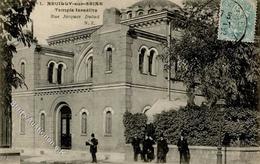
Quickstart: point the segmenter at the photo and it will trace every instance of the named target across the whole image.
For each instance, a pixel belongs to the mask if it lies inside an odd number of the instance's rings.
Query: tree
[[[33,40],[32,35],[24,32],[24,28],[30,20],[30,15],[36,3],[36,0],[2,0],[0,3],[0,62],[1,60],[0,67],[0,147],[10,147],[11,145],[12,128],[11,107],[12,96],[11,95],[12,87],[16,88],[20,86],[21,87],[24,82],[23,76],[14,69],[12,63],[12,59],[15,52],[16,54],[16,48],[14,45],[15,42],[22,42],[25,46],[29,46]]]
[[[172,62],[178,61],[177,77],[183,81],[186,84],[189,97],[193,97],[195,90],[197,90],[205,96],[210,106],[214,106],[219,99],[224,99],[226,104],[230,106],[250,107],[255,109],[257,101],[256,83],[260,72],[260,61],[256,52],[255,51],[256,48],[254,44],[249,43],[237,42],[221,41],[217,39],[218,27],[218,13],[219,7],[215,4],[219,5],[218,0],[212,0],[201,3],[189,0],[184,4],[183,15],[185,19],[179,23],[177,27],[181,27],[182,34],[182,38],[173,38],[175,39],[171,48]]]

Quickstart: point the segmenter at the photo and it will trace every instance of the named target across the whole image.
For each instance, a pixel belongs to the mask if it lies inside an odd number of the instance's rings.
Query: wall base
[[[0,164],[20,164],[21,162],[20,151],[9,148],[0,148]]]

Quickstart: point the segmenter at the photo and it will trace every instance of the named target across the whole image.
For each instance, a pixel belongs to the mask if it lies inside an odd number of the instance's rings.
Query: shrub
[[[133,114],[129,112],[125,112],[124,116],[123,117],[123,122],[125,129],[125,133],[124,131],[126,142],[127,143],[129,143],[131,138],[134,137],[135,134],[137,134],[139,138],[143,138],[144,136],[146,127],[147,119],[146,115],[142,113],[139,113]]]
[[[222,131],[221,135],[223,139],[225,133],[228,133],[232,140],[235,141],[243,136],[243,141],[244,139],[246,145],[255,145],[257,135],[257,131],[256,112],[252,110],[248,109],[240,108],[229,108],[225,109],[222,113],[216,109],[210,109],[206,106],[187,106],[184,108],[182,108],[178,111],[170,110],[172,111],[163,112],[155,116],[154,127],[155,125],[155,132],[157,136],[163,133],[171,144],[176,144],[181,131],[183,130],[187,135],[188,140],[190,145],[213,146],[218,146],[220,131]]]

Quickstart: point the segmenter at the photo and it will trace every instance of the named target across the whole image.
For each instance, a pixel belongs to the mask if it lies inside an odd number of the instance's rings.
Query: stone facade
[[[164,53],[164,48],[162,43],[166,43],[167,39],[168,21],[179,15],[179,7],[171,2],[173,8],[164,8],[170,1],[163,0],[159,8],[150,8],[154,11],[149,13],[149,3],[155,0],[145,0],[145,3],[138,7],[134,5],[125,10],[120,11],[115,8],[106,9],[104,12],[104,18],[103,25],[70,32],[49,37],[48,41],[48,45],[34,45],[29,48],[25,48],[18,45],[18,53],[14,58],[13,62],[17,70],[21,72],[25,69],[25,81],[28,88],[17,89],[13,91],[13,99],[20,108],[25,111],[26,115],[31,115],[34,121],[45,130],[46,138],[40,136],[37,132],[31,125],[27,123],[23,124],[24,121],[16,110],[13,110],[13,147],[52,148],[53,145],[49,144],[45,139],[52,139],[55,144],[63,148],[69,149],[82,150],[86,149],[85,143],[90,137],[90,133],[95,133],[99,141],[99,149],[120,151],[125,143],[124,138],[123,115],[125,111],[138,112],[142,112],[147,106],[151,106],[159,99],[167,97],[167,81],[163,63],[158,59],[157,55]],[[185,88],[181,82],[172,83],[172,88],[171,92],[173,99],[180,99],[187,100]],[[128,11],[135,12],[136,8],[143,8],[145,12],[139,15],[134,15],[130,18],[125,15]],[[140,54],[143,53],[144,56],[140,62]],[[82,114],[87,114],[85,119]]]

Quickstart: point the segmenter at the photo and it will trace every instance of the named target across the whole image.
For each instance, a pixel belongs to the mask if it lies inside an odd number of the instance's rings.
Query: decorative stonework
[[[71,94],[82,93],[91,92],[92,90],[92,83],[88,83],[88,84],[69,85],[65,86],[49,87],[45,87],[36,89],[35,92],[35,96],[53,95],[62,95]]]
[[[127,25],[131,27],[140,28],[149,26],[153,26],[162,24],[166,24],[169,21],[175,19],[180,19],[182,17],[180,13],[181,12],[164,11],[160,12],[159,12],[147,15],[137,17],[130,19],[123,20],[119,23]]]
[[[96,26],[94,27],[89,28],[78,30],[77,30],[65,33],[52,36],[51,36],[47,39],[48,45],[53,46],[66,44],[78,42],[89,40],[91,39],[91,34],[97,30],[97,29],[101,27],[102,26]]]
[[[128,30],[128,35],[134,38],[138,38],[139,37],[151,40],[157,41],[161,43],[166,43],[167,41],[167,40],[166,36],[156,34],[148,32],[133,28],[130,28],[129,32]]]
[[[41,45],[37,45],[36,50],[36,51],[40,52],[44,52],[42,53],[38,53],[39,55],[47,53],[51,54],[55,55],[53,54],[66,57],[72,58],[74,57],[74,53],[69,51],[66,51],[51,47],[49,47]]]

